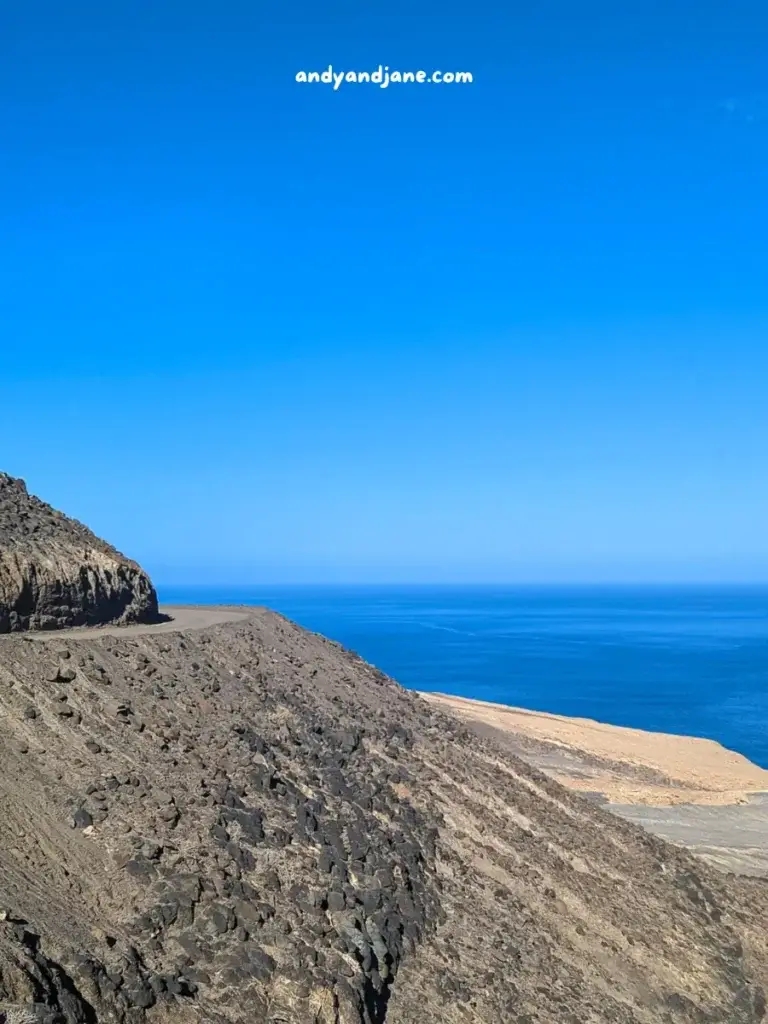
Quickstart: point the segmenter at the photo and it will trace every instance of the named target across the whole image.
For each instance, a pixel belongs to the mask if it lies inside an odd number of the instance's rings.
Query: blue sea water
[[[309,629],[338,640],[410,688],[442,692],[640,728],[713,738],[768,768],[768,587],[355,587],[160,587],[160,598],[165,603],[266,604]]]

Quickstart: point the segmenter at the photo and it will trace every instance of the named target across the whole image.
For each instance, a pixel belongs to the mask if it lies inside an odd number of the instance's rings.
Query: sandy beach
[[[710,739],[651,732],[435,693],[421,693],[427,701],[462,716],[479,734],[491,736],[506,749],[553,777],[563,785],[605,805],[610,810],[671,841],[688,847],[722,869],[768,876],[768,771]]]
[[[768,772],[741,755],[707,739],[666,734],[610,725],[587,719],[573,718],[440,694],[423,694],[425,699],[456,712],[478,725],[502,734],[507,744],[514,743],[529,760],[535,759],[544,770],[572,789],[600,792],[611,803],[663,806],[684,803],[718,805],[746,803],[750,794],[768,792]]]

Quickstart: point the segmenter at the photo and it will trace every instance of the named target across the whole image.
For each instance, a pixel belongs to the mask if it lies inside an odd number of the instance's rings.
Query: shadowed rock
[[[601,1024],[754,1024],[763,1019],[768,966],[766,882],[728,878],[572,794],[340,648],[266,611],[254,609],[248,618],[199,630],[65,636],[31,642],[24,637],[0,637],[0,1006],[42,1003],[61,1024],[172,1022],[176,1024],[500,1024]]]
[[[67,517],[28,493],[24,482],[0,472],[0,633],[116,623],[124,624],[156,621],[158,617],[157,596],[150,580],[138,565],[98,538],[82,524]]]
[[[52,637],[0,636],[0,1024],[497,1024],[757,1024],[765,1017],[768,976],[768,883],[728,877],[578,797],[335,644],[259,608],[230,621],[197,629],[139,627]],[[6,479],[4,509],[29,507],[25,489]],[[116,553],[69,525],[90,551]]]

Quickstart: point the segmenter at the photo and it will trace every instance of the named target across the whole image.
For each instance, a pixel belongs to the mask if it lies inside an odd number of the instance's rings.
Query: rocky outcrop
[[[45,630],[110,623],[133,623],[154,621],[158,618],[157,596],[149,578],[138,565],[98,538],[82,524],[65,516],[28,493],[23,481],[0,473],[0,633],[30,630]]]
[[[756,1024],[765,1017],[768,976],[768,897],[765,882],[730,878],[576,796],[338,646],[264,610],[250,610],[229,621],[194,630],[163,626],[0,637],[0,1024],[532,1024]],[[141,570],[83,528],[29,496],[20,481],[0,477],[0,580],[6,631],[95,622],[133,622],[156,615],[155,593]]]
[[[199,630],[0,638],[0,977],[0,1018],[75,1024],[542,1024],[755,1024],[764,1018],[768,957],[766,884],[727,877],[575,796],[346,651],[268,612],[254,609],[248,618]]]

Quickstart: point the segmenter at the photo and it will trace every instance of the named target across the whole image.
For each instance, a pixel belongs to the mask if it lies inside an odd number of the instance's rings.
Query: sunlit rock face
[[[86,527],[29,494],[23,481],[0,473],[0,633],[34,630],[48,630],[110,623],[121,624],[149,622],[158,619],[157,595],[150,579],[137,564],[97,537]]]

